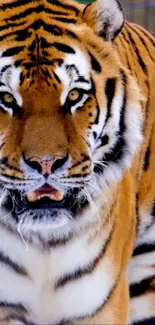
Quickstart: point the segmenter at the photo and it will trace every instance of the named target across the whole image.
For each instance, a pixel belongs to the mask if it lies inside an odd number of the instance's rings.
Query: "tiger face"
[[[33,232],[40,230],[42,234],[46,229],[66,229],[71,230],[77,221],[82,218],[82,212],[90,203],[90,198],[95,200],[105,185],[121,179],[125,168],[130,167],[132,159],[142,140],[141,129],[140,93],[136,83],[122,66],[112,42],[122,27],[123,23],[123,14],[120,5],[114,0],[109,4],[108,0],[103,2],[99,0],[88,6],[79,5],[66,1],[58,1],[54,3],[45,0],[45,4],[41,1],[28,3],[23,19],[19,2],[10,2],[2,7],[4,19],[1,18],[0,46],[1,50],[0,63],[0,171],[1,197],[1,221],[11,227],[15,227],[22,222],[25,228]],[[15,14],[11,15],[14,8]]]

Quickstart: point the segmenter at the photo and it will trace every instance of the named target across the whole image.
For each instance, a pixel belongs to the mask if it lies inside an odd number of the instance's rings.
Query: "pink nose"
[[[55,162],[59,160],[59,161],[63,159],[64,157],[59,155],[55,155],[57,156],[54,156],[50,159],[42,159],[38,157],[33,157],[29,158],[29,161],[33,163],[33,162],[38,164],[41,169],[41,173],[42,175],[49,174],[47,175],[51,174],[52,167]],[[34,166],[33,168],[35,168]],[[37,167],[36,168],[37,170]]]

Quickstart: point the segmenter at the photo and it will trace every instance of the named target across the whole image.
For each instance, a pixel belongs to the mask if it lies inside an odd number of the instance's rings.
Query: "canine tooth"
[[[64,195],[64,193],[60,191],[56,191],[55,195],[54,195],[57,200],[59,200],[59,201],[63,199]]]
[[[36,194],[33,192],[29,192],[31,193],[27,193],[27,198],[29,202],[34,202],[36,199]]]

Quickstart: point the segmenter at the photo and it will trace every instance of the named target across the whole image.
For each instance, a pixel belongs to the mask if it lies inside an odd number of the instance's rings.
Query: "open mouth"
[[[63,200],[64,194],[62,191],[58,190],[51,186],[47,184],[45,184],[45,185],[38,189],[33,192],[29,192],[26,196],[27,196],[27,199],[30,203],[39,201],[44,198],[47,198],[51,200],[52,201],[58,201],[56,202]]]
[[[83,198],[80,194],[81,189],[77,188],[71,189],[65,194],[62,192],[47,184],[44,184],[42,187],[32,192],[26,193],[21,192],[23,191],[15,190],[10,190],[6,199],[3,206],[7,211],[11,212],[13,216],[17,218],[25,212],[34,212],[39,215],[39,211],[46,212],[47,210],[51,212],[51,217],[53,210],[65,209],[71,212],[71,214],[75,216],[83,206],[87,204],[87,200]]]

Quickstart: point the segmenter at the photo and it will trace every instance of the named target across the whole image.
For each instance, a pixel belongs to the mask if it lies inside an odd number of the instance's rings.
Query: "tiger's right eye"
[[[70,91],[68,95],[68,99],[72,102],[74,102],[78,101],[81,97],[80,91],[76,89],[74,89]]]
[[[8,105],[13,104],[15,103],[15,100],[12,94],[8,93],[3,93],[2,98],[3,103],[6,104],[10,104]]]
[[[8,112],[10,113],[8,114],[15,115],[19,113],[19,107],[16,100],[12,94],[8,92],[0,92],[0,105],[3,109],[4,110]]]

